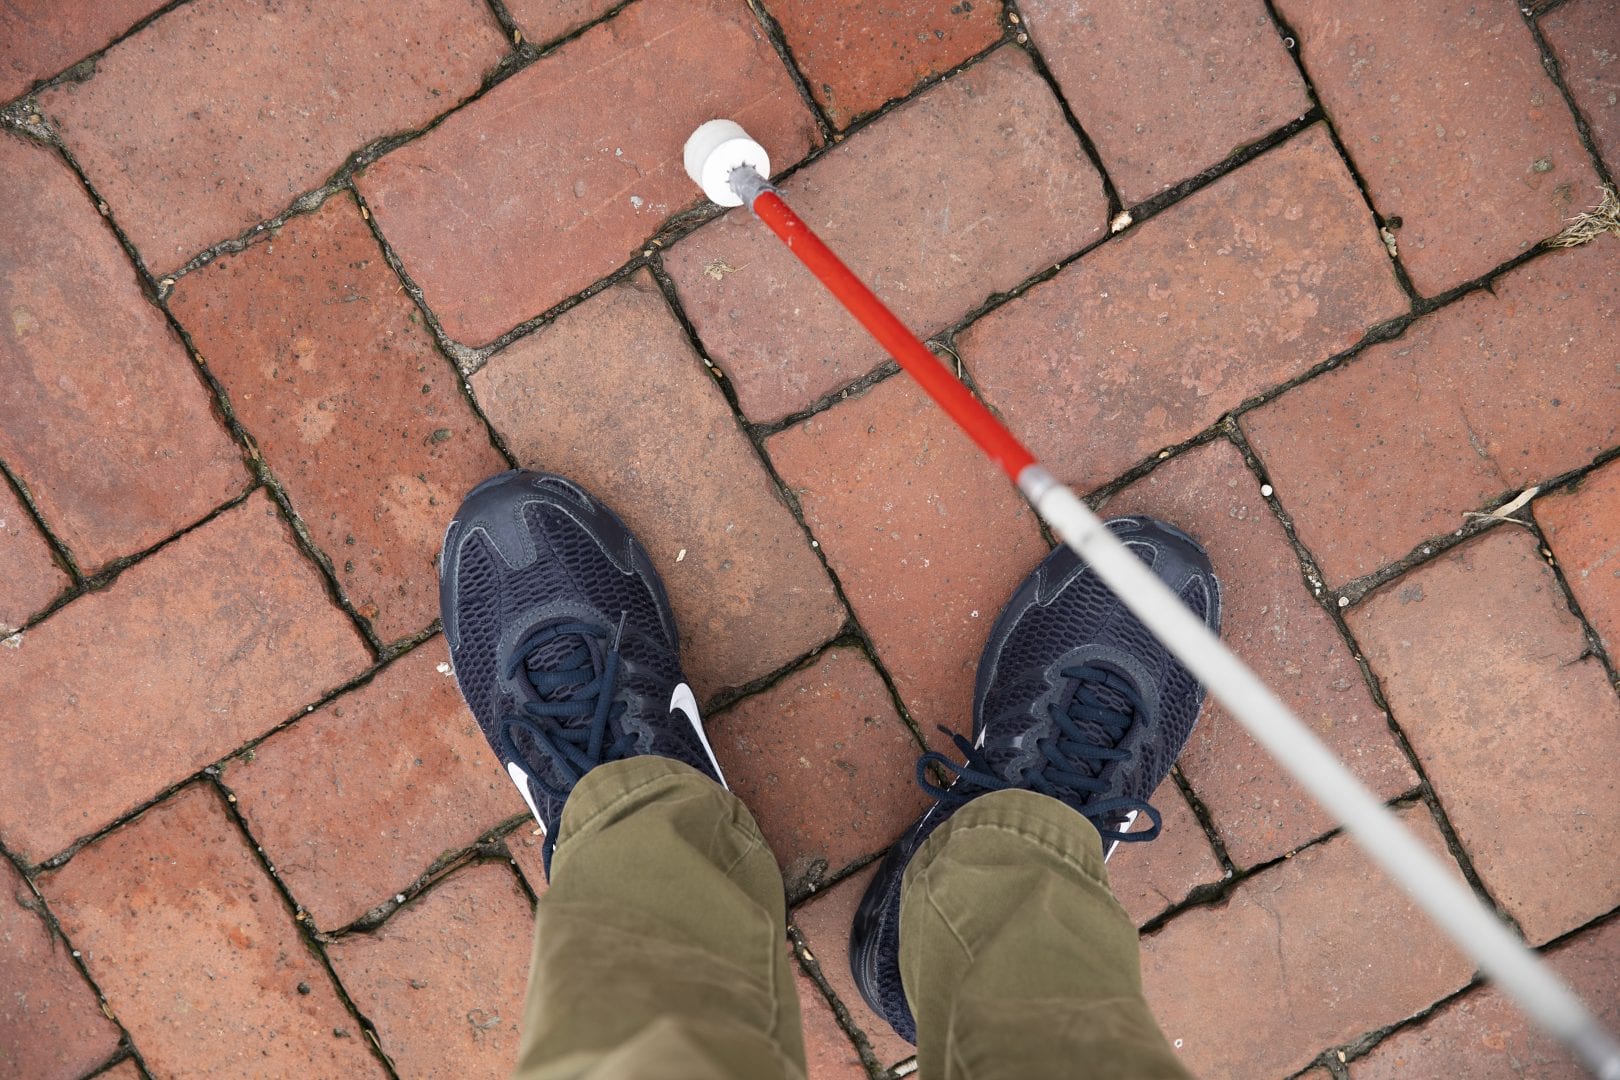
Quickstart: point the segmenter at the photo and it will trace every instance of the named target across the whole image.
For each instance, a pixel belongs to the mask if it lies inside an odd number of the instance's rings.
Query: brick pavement
[[[911,763],[942,725],[964,731],[973,663],[1002,600],[1048,545],[1025,506],[746,215],[707,208],[679,170],[680,141],[700,119],[736,115],[770,146],[788,195],[1039,453],[1107,512],[1155,512],[1205,539],[1227,588],[1226,637],[1362,777],[1611,1020],[1618,1015],[1620,652],[1620,236],[1561,251],[1541,246],[1616,173],[1620,9],[1613,0],[1415,5],[1092,3],[512,0],[24,3],[0,11],[0,177],[11,199],[0,238],[0,689],[11,706],[0,769],[0,1076],[503,1075],[513,1057],[540,866],[538,840],[454,691],[435,617],[432,558],[453,505],[478,477],[516,463],[562,469],[609,497],[644,538],[668,583],[720,756],[785,867],[813,1078],[891,1077],[911,1053],[860,1001],[842,957],[868,865],[921,806]],[[1568,1063],[1443,943],[1222,710],[1210,705],[1159,805],[1167,835],[1111,863],[1116,892],[1144,933],[1144,978],[1158,1016],[1199,1075],[1331,1078],[1574,1075]]]

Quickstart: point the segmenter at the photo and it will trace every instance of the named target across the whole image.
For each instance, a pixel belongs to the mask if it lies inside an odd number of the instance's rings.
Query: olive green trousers
[[[806,1077],[805,1055],[786,927],[784,889],[775,858],[742,802],[696,770],[666,758],[637,757],[597,767],[575,788],[564,811],[549,890],[540,901],[517,1079],[522,1080],[768,1080]],[[1053,798],[1018,790],[983,795],[960,809],[928,839],[908,865],[903,884],[900,943],[902,980],[918,1026],[920,1076],[925,1080],[1008,1078],[1187,1078],[1141,995],[1137,933],[1107,885],[1098,833],[1086,819]]]

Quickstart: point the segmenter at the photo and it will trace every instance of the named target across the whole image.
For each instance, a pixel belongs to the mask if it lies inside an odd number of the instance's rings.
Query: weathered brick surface
[[[539,826],[534,821],[526,821],[513,832],[507,835],[505,843],[514,862],[532,891],[538,896],[544,895],[549,884],[546,878],[542,853],[545,838],[538,832]]]
[[[811,91],[834,124],[842,129],[857,117],[909,92],[919,81],[953,68],[1001,37],[1000,6],[988,0],[904,0],[879,5],[853,0],[781,0],[769,6]]]
[[[327,946],[333,967],[358,1009],[377,1026],[380,1042],[401,1076],[446,1078],[507,1076],[516,1062],[534,924],[530,904],[510,870],[499,863],[483,863],[460,869],[398,912],[373,933],[349,935]]]
[[[1598,632],[1611,658],[1620,654],[1620,461],[1613,462],[1585,478],[1576,488],[1541,499],[1534,504],[1534,516],[1547,535],[1548,542],[1585,617]]]
[[[643,274],[597,295],[494,357],[472,380],[478,401],[522,465],[567,475],[614,507],[646,546],[671,595],[683,641],[683,664],[701,696],[766,675],[835,635],[845,618],[830,581],[705,368],[649,277]]]
[[[1104,516],[1144,512],[1177,524],[1207,547],[1223,590],[1223,639],[1377,795],[1389,799],[1415,786],[1418,782],[1332,619],[1311,596],[1286,533],[1259,492],[1259,484],[1232,443],[1218,439],[1166,463],[1104,504]],[[1179,765],[1210,812],[1233,861],[1242,867],[1271,859],[1333,828],[1336,824],[1223,707],[1208,700]]]
[[[6,190],[9,210],[0,220],[0,368],[0,458],[27,483],[46,521],[87,570],[146,548],[197,519],[242,490],[248,481],[237,450],[211,411],[211,399],[160,311],[145,300],[121,247],[74,176],[57,155],[16,138],[0,138],[0,187]]]
[[[1242,401],[1304,371],[1358,341],[1368,326],[1406,311],[1407,306],[1359,193],[1321,125],[1317,125],[1102,247],[973,325],[958,339],[962,358],[992,404],[1056,474],[1082,489],[1094,488],[1153,452],[1195,435]]]
[[[1108,881],[1116,897],[1138,927],[1186,898],[1195,886],[1219,882],[1225,873],[1196,816],[1173,780],[1166,779],[1149,801],[1161,813],[1163,820],[1160,835],[1153,841],[1120,845],[1107,863]],[[1138,818],[1133,831],[1143,831],[1152,825],[1144,814]]]
[[[123,573],[112,586],[69,604],[0,653],[0,699],[9,702],[8,737],[0,741],[0,833],[10,850],[34,861],[55,852],[286,718],[371,662],[352,624],[330,602],[318,575],[300,552],[267,496],[256,495]],[[87,761],[111,763],[110,767],[86,769]]]
[[[1501,278],[1492,292],[1477,292],[1413,324],[1400,339],[1372,347],[1350,363],[1290,391],[1240,420],[1298,531],[1330,584],[1357,578],[1406,555],[1426,539],[1462,526],[1464,512],[1582,464],[1620,442],[1620,348],[1606,328],[1620,315],[1620,239],[1603,237],[1584,247],[1547,255]]]
[[[879,1063],[890,1066],[912,1056],[915,1048],[896,1034],[887,1022],[869,1008],[855,985],[848,960],[848,944],[855,911],[877,869],[875,864],[796,908],[791,915],[792,922],[801,932],[834,994],[846,1009],[857,1027],[867,1038]]]
[[[1602,0],[1579,0],[1564,5],[1540,21],[1540,27],[1559,60],[1564,80],[1591,130],[1596,147],[1612,175],[1620,174],[1620,22],[1612,3]]]
[[[65,3],[54,0],[19,0],[0,9],[0,101],[8,101],[26,91],[35,81],[52,76],[107,44],[139,20],[164,5],[161,0],[100,0]]]
[[[915,765],[919,752],[914,737],[897,715],[887,688],[874,668],[857,649],[839,647],[824,653],[814,664],[713,719],[710,738],[732,790],[749,806],[791,883],[803,879],[819,862],[825,871],[836,872],[858,858],[885,850],[924,810],[929,802],[915,782]]]
[[[1620,783],[1611,764],[1620,752],[1620,701],[1567,606],[1551,571],[1541,560],[1534,537],[1513,526],[1501,526],[1389,584],[1347,616],[1372,669],[1483,882],[1535,944],[1545,942],[1620,904],[1620,866],[1611,855],[1620,844]],[[1563,828],[1550,829],[1523,808],[1555,805]]]
[[[0,631],[8,633],[38,611],[70,583],[69,578],[55,563],[49,546],[11,487],[0,478]]]
[[[818,985],[795,964],[795,978],[801,1011],[809,1080],[866,1080],[868,1074],[851,1039],[839,1025],[831,1006]]]
[[[1143,983],[1147,999],[1166,1036],[1177,1046],[1188,1069],[1204,1080],[1287,1075],[1303,1067],[1323,1049],[1408,1017],[1467,984],[1474,970],[1347,838],[1339,836],[1264,871],[1237,887],[1225,904],[1191,908],[1142,942]],[[1450,862],[1445,845],[1427,810],[1420,806],[1401,814],[1404,823],[1437,855]]]
[[[0,1076],[46,1080],[65,1080],[84,1076],[114,1053],[120,1038],[117,1028],[102,1014],[95,993],[69,959],[69,946],[49,932],[35,896],[7,859],[0,858],[0,985],[6,988],[0,995]]]
[[[942,724],[968,734],[974,673],[992,622],[1014,589],[1047,552],[1032,511],[983,456],[906,376],[898,376],[771,438],[767,448],[783,480],[799,501],[808,522],[911,715],[931,744],[949,746],[935,729]]]
[[[1113,4],[1074,5],[1048,0],[1027,0],[1019,7],[1028,20],[1030,35],[1048,63],[1074,113],[1096,147],[1125,205],[1136,204],[1225,159],[1230,153],[1306,113],[1312,107],[1303,81],[1262,1],[1220,4],[1191,3],[1181,0],[1151,5]]]
[[[481,480],[507,467],[460,390],[458,376],[435,344],[417,309],[404,293],[352,200],[334,196],[316,214],[292,218],[275,237],[181,279],[170,305],[232,401],[232,406],[331,563],[347,595],[385,641],[420,632],[438,616],[435,560],[445,528],[464,494]]]
[[[382,136],[420,127],[473,92],[506,50],[497,23],[479,0],[428,0],[405,7],[359,8],[333,0],[299,0],[276,12],[232,0],[201,0],[168,13],[104,54],[89,82],[64,84],[41,96],[41,105],[153,273],[169,272],[212,244],[236,235],[283,210],[300,194],[321,184],[355,149]]]
[[[127,1058],[104,1073],[97,1074],[97,1080],[144,1080],[133,1058]]]
[[[585,24],[605,14],[617,5],[616,0],[508,0],[506,8],[518,25],[527,41],[537,46],[542,46],[580,28]]]
[[[1561,229],[1568,215],[1595,200],[1597,179],[1560,92],[1541,67],[1539,51],[1515,4],[1450,2],[1425,8],[1421,28],[1412,22],[1412,7],[1397,0],[1370,0],[1349,12],[1330,0],[1281,0],[1277,7],[1299,36],[1303,59],[1318,94],[1382,216],[1403,219],[1397,235],[1401,257],[1420,293],[1430,296],[1477,277]]]
[[[929,335],[960,319],[998,289],[1005,290],[1102,235],[1107,210],[1100,182],[1050,91],[1021,52],[1007,47],[863,130],[784,183],[785,198],[915,331]],[[887,355],[775,237],[748,214],[734,212],[694,233],[666,255],[666,265],[704,345],[732,382],[744,413],[756,421],[770,421],[804,408],[879,365]],[[881,198],[865,198],[850,202],[856,192],[881,193]]]
[[[1495,987],[1487,986],[1472,991],[1418,1025],[1397,1032],[1349,1067],[1352,1080],[1401,1080],[1458,1075],[1465,1062],[1467,1075],[1478,1080],[1518,1080],[1527,1076],[1543,1080],[1577,1080],[1589,1076],[1562,1046],[1543,1033]],[[1609,1031],[1620,1025],[1620,921],[1612,921],[1581,934],[1548,953],[1549,966],[1581,996]]]
[[[347,925],[415,881],[440,855],[466,847],[495,825],[527,810],[458,694],[443,638],[438,636],[382,671],[370,684],[341,697],[258,746],[251,760],[228,765],[223,780],[237,796],[239,809],[287,887],[323,931]]]
[[[78,853],[63,869],[41,878],[41,887],[120,1021],[128,1028],[150,1071],[165,1077],[204,1077],[226,1075],[383,1076],[383,1071],[319,960],[301,939],[294,919],[211,788],[201,783],[183,790],[130,824]]]
[[[694,0],[686,3],[638,4],[580,36],[449,119],[428,136],[386,157],[358,181],[385,232],[451,337],[470,344],[486,342],[580,290],[619,266],[672,214],[697,204],[700,195],[684,172],[681,156],[685,139],[700,123],[720,115],[733,118],[769,149],[778,170],[802,158],[816,138],[811,116],[755,18],[742,0]]]

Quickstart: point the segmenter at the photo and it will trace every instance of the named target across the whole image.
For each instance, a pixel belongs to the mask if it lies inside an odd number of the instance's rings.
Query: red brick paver
[[[0,584],[0,632],[7,634],[43,607],[70,583],[66,574],[54,563],[51,549],[11,487],[0,478]]]
[[[865,1035],[881,1065],[890,1066],[914,1055],[914,1047],[896,1034],[887,1022],[869,1008],[855,985],[848,960],[848,944],[855,911],[877,869],[874,864],[797,908],[791,914],[792,922],[801,932],[825,979],[860,1031]]]
[[[1551,548],[1583,613],[1598,632],[1611,659],[1620,655],[1620,460],[1589,474],[1575,489],[1543,498],[1534,504],[1534,516],[1546,533]]]
[[[1504,525],[1388,585],[1347,616],[1370,664],[1484,883],[1534,943],[1543,943],[1620,905],[1620,867],[1610,855],[1620,843],[1620,782],[1609,765],[1620,752],[1620,702],[1599,661],[1589,655],[1582,628],[1569,612],[1552,573],[1540,558],[1534,536]],[[1562,827],[1550,829],[1524,807],[1553,805]]]
[[[1076,4],[1047,0],[1026,0],[1019,7],[1029,21],[1029,30],[1084,129],[1093,141],[1125,205],[1136,204],[1225,159],[1231,153],[1306,113],[1312,107],[1306,88],[1262,0],[1210,5],[1177,0],[1156,4]]]
[[[237,450],[211,411],[211,398],[160,311],[145,300],[120,245],[77,180],[56,154],[9,136],[0,139],[0,184],[7,192],[8,211],[0,219],[0,352],[0,457],[28,486],[44,518],[87,570],[147,547],[196,520],[242,490],[248,482]]]
[[[695,204],[699,196],[681,165],[684,140],[698,124],[721,114],[737,120],[768,148],[778,170],[803,157],[815,140],[814,122],[756,19],[742,0],[690,0],[684,3],[636,4],[509,80],[414,144],[385,158],[359,181],[385,233],[452,338],[472,344],[487,342],[524,320],[539,314],[618,267],[672,214]]]
[[[831,1006],[817,984],[801,970],[796,969],[795,976],[801,1011],[807,1061],[808,1080],[866,1080],[868,1074],[850,1037],[839,1025]]]
[[[105,0],[71,5],[72,19],[62,18],[65,5],[55,0],[19,0],[0,9],[0,101],[8,101],[27,90],[34,82],[54,75],[94,51],[101,49],[139,20],[163,6],[163,0]]]
[[[1567,216],[1597,200],[1597,178],[1559,91],[1542,69],[1538,50],[1514,3],[1450,1],[1424,7],[1421,33],[1414,33],[1411,5],[1394,0],[1370,0],[1349,11],[1330,0],[1279,0],[1278,8],[1300,36],[1303,61],[1324,106],[1368,186],[1374,204],[1385,218],[1401,218],[1398,249],[1419,293],[1433,295],[1477,277],[1561,229]]]
[[[147,1075],[377,1075],[504,1074],[511,1064],[543,844],[457,695],[435,622],[433,557],[455,505],[476,480],[514,463],[568,474],[611,504],[643,538],[668,586],[720,755],[786,866],[810,969],[799,979],[812,1075],[847,1080],[913,1057],[856,992],[846,959],[851,917],[880,850],[925,804],[912,779],[919,735],[968,730],[973,673],[990,623],[1048,543],[1025,503],[746,211],[718,213],[683,176],[681,146],[700,120],[736,116],[770,149],[787,197],[1066,481],[1182,525],[1208,543],[1226,591],[1225,637],[1374,789],[1552,953],[1601,1009],[1619,995],[1609,941],[1619,900],[1617,756],[1615,506],[1620,503],[1620,240],[1554,253],[1537,243],[1598,197],[1593,181],[1616,154],[1613,0],[1344,5],[1305,0],[1130,4],[971,0],[432,0],[409,7],[334,0],[111,0],[101,5],[14,0],[0,18],[0,190],[0,595],[0,851],[67,921],[60,942],[26,906],[0,912],[0,1031],[0,1074],[19,1043],[27,1075]],[[1187,1062],[1202,1076],[1450,1075],[1558,1065],[1499,998],[1463,987],[1473,971],[1222,711],[1211,706],[1156,801],[1166,834],[1116,853],[1111,882],[1146,942],[1147,987]],[[1508,524],[1456,546],[1466,516],[1541,486]],[[1110,222],[1101,165],[1135,218]],[[71,948],[110,997],[102,1018]]]
[[[473,92],[505,51],[497,23],[479,0],[428,0],[410,5],[359,8],[333,0],[299,0],[276,12],[231,0],[202,0],[176,8],[106,53],[88,83],[64,83],[41,96],[41,106],[154,274],[172,271],[203,250],[281,212],[300,194],[318,186],[359,146],[382,136],[419,127]]]
[[[1136,925],[1142,925],[1185,899],[1196,886],[1220,882],[1225,873],[1190,805],[1172,779],[1165,780],[1149,801],[1161,813],[1163,819],[1160,837],[1148,842],[1122,845],[1115,850],[1106,867],[1112,891]],[[1151,820],[1142,814],[1131,831],[1141,832],[1151,827]]]
[[[1603,237],[1584,247],[1549,255],[1503,277],[1491,293],[1477,292],[1415,323],[1400,339],[1373,347],[1355,360],[1242,417],[1242,422],[1302,540],[1331,584],[1357,578],[1408,554],[1425,540],[1463,526],[1464,512],[1589,461],[1620,441],[1620,353],[1604,327],[1620,315],[1620,238]]]
[[[108,590],[82,596],[0,652],[0,699],[10,702],[9,736],[0,742],[0,835],[12,851],[37,860],[61,849],[276,724],[368,665],[369,659],[351,623],[330,603],[315,569],[303,558],[267,496],[257,495],[124,573]],[[90,762],[115,763],[115,767],[86,768]]]
[[[481,480],[507,466],[461,393],[457,374],[436,346],[351,199],[334,196],[316,214],[292,218],[275,236],[181,279],[171,307],[224,387],[235,411],[326,555],[347,595],[386,641],[423,631],[438,615],[436,559],[445,526],[462,496]]]
[[[294,919],[211,788],[198,783],[76,855],[68,865],[41,879],[41,888],[151,1070],[161,1076],[202,1077],[228,1074],[382,1076],[383,1072],[320,962],[301,940]]]
[[[514,831],[506,836],[505,843],[514,863],[533,892],[538,896],[543,896],[548,887],[542,852],[544,841],[537,824],[531,820],[526,820]]]
[[[711,741],[732,790],[750,807],[791,883],[802,879],[817,861],[834,873],[858,858],[885,850],[926,808],[928,801],[916,784],[914,768],[919,752],[915,739],[897,715],[887,688],[876,671],[858,650],[842,647],[826,651],[813,665],[717,717],[710,723]]]
[[[947,70],[993,43],[1002,34],[999,5],[989,0],[910,0],[875,4],[852,0],[779,0],[769,5],[813,95],[835,125],[844,129],[853,119],[911,90],[918,81]]]
[[[801,503],[805,516],[914,720],[930,743],[949,745],[935,730],[942,724],[969,733],[973,675],[992,621],[1018,584],[1048,551],[1030,508],[954,426],[904,377],[896,377],[770,439],[767,448],[783,479]]]
[[[1319,124],[1097,250],[975,324],[958,338],[962,357],[988,399],[1057,475],[1082,489],[1094,488],[1160,448],[1186,440],[1244,401],[1355,344],[1367,327],[1408,309],[1362,199]]]
[[[835,635],[846,617],[828,578],[707,372],[647,274],[642,274],[591,299],[499,354],[472,379],[478,400],[521,464],[569,476],[615,508],[647,547],[671,595],[683,641],[683,664],[701,696],[758,678],[793,660]]]
[[[1564,79],[1578,107],[1590,126],[1593,139],[1612,176],[1620,173],[1620,20],[1610,0],[1575,0],[1564,5],[1541,20],[1540,26],[1561,65]]]
[[[41,1080],[67,1080],[85,1075],[112,1055],[120,1039],[120,1032],[102,1013],[94,991],[69,959],[69,946],[49,931],[38,900],[8,861],[0,857],[0,985],[6,989],[0,996],[0,1075]]]
[[[1205,1080],[1289,1075],[1322,1051],[1414,1014],[1468,983],[1474,970],[1345,836],[1306,850],[1242,883],[1224,905],[1189,909],[1142,943],[1144,989],[1157,1020],[1192,1072]],[[1401,814],[1403,822],[1438,856],[1447,858],[1444,843],[1427,810],[1420,806]]]
[[[501,863],[483,863],[458,870],[419,899],[401,909],[373,933],[348,935],[327,947],[333,967],[360,1012],[376,1025],[382,1047],[401,1076],[447,1078],[506,1077],[516,1062],[533,927],[531,905],[510,871]]]
[[[1338,629],[1308,591],[1294,551],[1237,449],[1225,440],[1217,440],[1166,463],[1103,505],[1105,516],[1145,512],[1177,524],[1207,547],[1223,590],[1222,637],[1377,795],[1391,799],[1418,784]],[[1336,825],[1222,706],[1208,702],[1179,765],[1212,815],[1233,862],[1242,867],[1270,860]]]
[[[1458,1075],[1461,1068],[1475,1080],[1517,1080],[1529,1076],[1542,1080],[1579,1080],[1590,1075],[1571,1058],[1567,1050],[1539,1031],[1496,988],[1487,986],[1475,989],[1420,1024],[1398,1032],[1349,1068],[1351,1080],[1409,1080],[1416,1077]],[[1620,1022],[1620,921],[1611,920],[1599,928],[1587,931],[1548,953],[1552,969],[1580,994],[1611,1032]]]
[[[283,881],[323,931],[345,926],[416,881],[439,856],[467,847],[492,827],[526,809],[462,701],[449,668],[449,652],[440,636],[386,668],[369,685],[339,698],[256,747],[250,760],[230,763],[222,779],[237,796],[239,809]]]
[[[1100,180],[1064,121],[1059,105],[1022,52],[1004,47],[976,68],[931,89],[872,128],[859,133],[787,181],[782,188],[798,213],[920,333],[933,333],[958,320],[998,289],[1008,289],[1102,235],[1107,211]],[[735,212],[676,246],[665,261],[705,347],[731,380],[744,413],[756,421],[775,420],[808,406],[877,366],[887,356],[770,233],[744,213]],[[937,149],[945,143],[960,143],[958,152],[942,157]]]
[[[518,25],[525,39],[536,46],[542,46],[581,27],[617,6],[619,0],[506,0],[506,8]]]

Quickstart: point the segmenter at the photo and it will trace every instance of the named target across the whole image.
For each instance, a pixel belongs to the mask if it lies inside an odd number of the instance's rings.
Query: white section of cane
[[[1594,1075],[1604,1080],[1620,1080],[1620,1047],[1583,1004],[1466,886],[1462,885],[1242,662],[1070,491],[1039,466],[1031,466],[1019,479],[1019,486],[1044,521],[1074,549],[1140,620],[1351,835],[1479,968],[1545,1030],[1565,1043]]]

